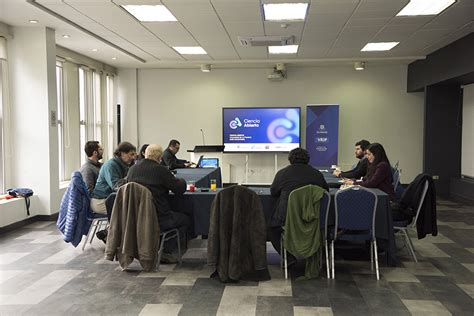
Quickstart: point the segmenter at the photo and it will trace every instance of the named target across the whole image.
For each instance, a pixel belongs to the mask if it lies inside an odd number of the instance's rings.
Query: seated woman
[[[373,143],[368,147],[367,152],[367,158],[369,162],[367,173],[367,177],[366,175],[361,182],[348,179],[344,182],[351,185],[354,184],[369,188],[377,188],[388,194],[391,201],[394,201],[396,198],[392,183],[392,173],[390,163],[388,159],[384,149],[382,145],[378,143]]]

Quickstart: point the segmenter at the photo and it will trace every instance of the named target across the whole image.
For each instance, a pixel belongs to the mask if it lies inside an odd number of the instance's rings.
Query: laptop
[[[219,159],[217,158],[201,158],[199,162],[197,167],[200,168],[218,168],[219,166]]]
[[[195,168],[200,168],[200,165],[202,160],[204,156],[205,155],[201,155],[198,161],[195,166]]]

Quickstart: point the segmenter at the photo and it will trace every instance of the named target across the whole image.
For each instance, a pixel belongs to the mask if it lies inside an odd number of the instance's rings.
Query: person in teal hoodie
[[[91,208],[95,213],[107,214],[105,203],[106,198],[112,193],[121,185],[126,183],[125,177],[126,177],[130,165],[135,159],[137,154],[135,146],[128,142],[121,142],[114,152],[114,157],[105,163],[100,170],[96,185],[92,193]]]

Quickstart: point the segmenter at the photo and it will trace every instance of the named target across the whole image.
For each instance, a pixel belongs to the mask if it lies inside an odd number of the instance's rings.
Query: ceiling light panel
[[[265,4],[263,5],[265,20],[268,21],[276,21],[299,20],[305,20],[308,8],[308,3],[280,3],[276,4]]]
[[[379,42],[377,43],[369,43],[364,46],[361,50],[362,51],[386,51],[390,50],[400,43],[398,42]]]
[[[171,12],[163,5],[122,5],[123,8],[137,19],[142,22],[172,22],[177,20]]]
[[[207,53],[202,47],[198,46],[175,46],[177,47],[173,47],[179,54],[184,55],[206,55]]]
[[[431,15],[437,15],[456,2],[456,0],[411,0],[396,16],[410,16]]]
[[[298,50],[298,45],[286,45],[284,46],[269,46],[268,49],[269,54],[296,54]]]

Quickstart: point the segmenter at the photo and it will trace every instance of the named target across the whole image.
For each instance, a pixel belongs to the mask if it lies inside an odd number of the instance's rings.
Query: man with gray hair
[[[184,179],[176,178],[167,167],[160,165],[160,163],[163,153],[162,147],[156,144],[151,144],[146,148],[145,155],[145,159],[140,160],[139,162],[130,168],[127,177],[127,182],[136,182],[148,188],[151,192],[153,196],[158,216],[158,219],[161,231],[166,231],[177,227],[183,237],[182,240],[186,240],[184,234],[189,228],[191,223],[189,217],[182,213],[173,211],[168,201],[168,197],[170,189],[175,194],[183,194],[186,190],[186,183]],[[166,251],[169,251],[168,247],[164,247]]]

